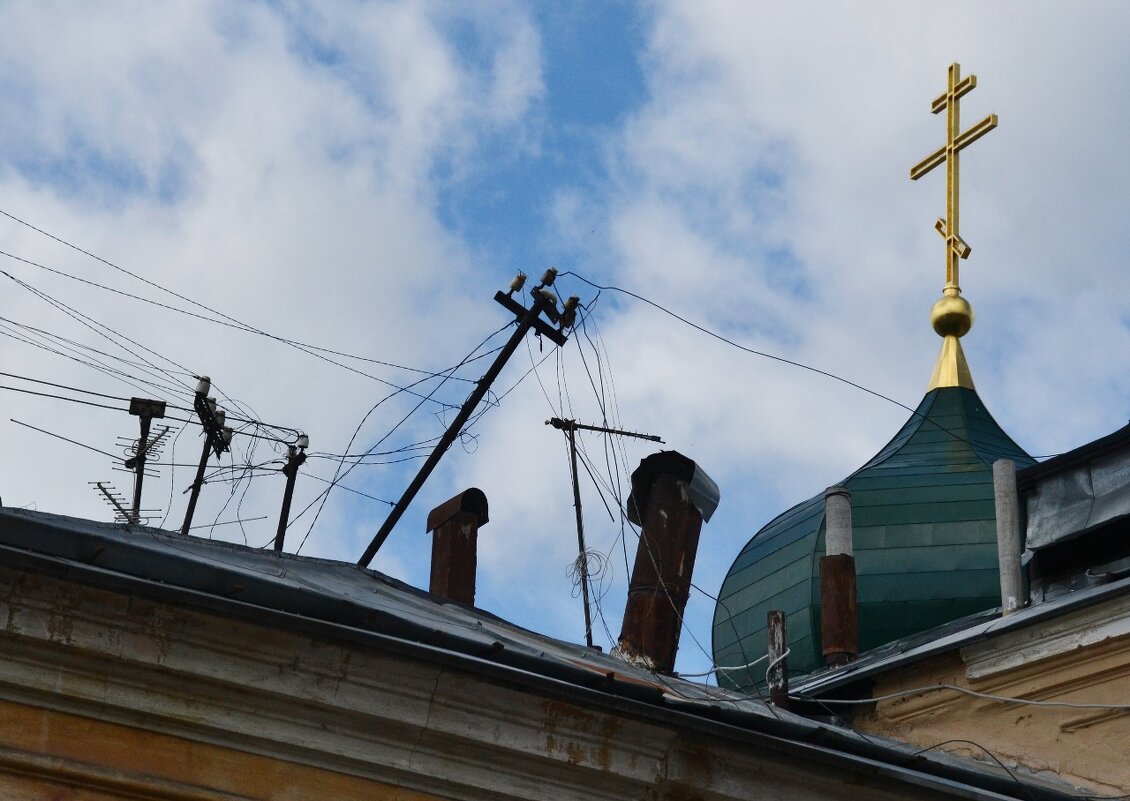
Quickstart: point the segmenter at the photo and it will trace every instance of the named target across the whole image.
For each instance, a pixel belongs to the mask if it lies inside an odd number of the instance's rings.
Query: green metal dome
[[[1013,459],[1019,468],[1035,463],[994,421],[974,389],[956,385],[931,390],[899,433],[871,460],[841,483],[852,491],[854,544],[857,573],[860,650],[865,650],[999,604],[992,463],[999,458]],[[771,609],[787,611],[791,672],[806,673],[822,666],[820,635],[819,560],[824,551],[824,498],[822,493],[786,511],[756,533],[739,554],[722,584],[713,624],[714,661],[719,666],[743,665],[766,653],[766,614]],[[719,683],[744,690],[765,679],[754,670],[718,673]]]

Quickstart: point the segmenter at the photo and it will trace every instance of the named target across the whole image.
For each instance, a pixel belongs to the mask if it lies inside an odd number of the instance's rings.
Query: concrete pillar
[[[994,494],[1001,595],[1002,615],[1007,616],[1018,610],[1024,604],[1022,572],[1020,559],[1021,541],[1019,526],[1018,495],[1015,465],[1010,459],[999,459],[993,465]]]

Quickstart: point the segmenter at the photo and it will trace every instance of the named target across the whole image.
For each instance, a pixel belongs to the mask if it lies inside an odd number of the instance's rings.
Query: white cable
[[[1130,704],[1077,703],[1062,701],[1044,701],[1011,697],[979,692],[967,688],[949,684],[937,684],[892,693],[867,699],[833,699],[817,698],[795,695],[789,695],[794,700],[812,701],[824,704],[844,704],[849,705],[875,703],[936,690],[949,690],[979,698],[998,702],[1030,705],[1035,706],[1118,711],[1130,711]]]
[[[791,652],[791,648],[787,647],[785,651],[773,660],[770,663],[766,670],[766,679],[765,677],[766,684],[770,684],[769,674],[776,666],[787,658]]]
[[[691,674],[683,673],[675,674],[680,678],[697,678],[709,676],[719,671],[738,671],[747,669],[760,663],[769,658],[769,653],[749,663],[739,666],[714,666],[708,672]]]

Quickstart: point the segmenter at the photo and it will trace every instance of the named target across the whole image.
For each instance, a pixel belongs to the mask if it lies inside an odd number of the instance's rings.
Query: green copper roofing
[[[852,491],[854,547],[857,568],[860,650],[865,650],[999,604],[992,462],[1007,457],[1022,467],[1035,463],[994,421],[974,389],[944,386],[929,392],[899,433],[868,463],[840,483]],[[824,553],[824,499],[822,493],[783,513],[755,534],[739,554],[721,587],[713,628],[714,658],[718,666],[744,665],[766,653],[766,613],[773,609],[786,610],[790,649],[789,672],[806,673],[821,667],[820,629],[819,558]],[[764,683],[764,672],[719,672],[720,684],[748,689],[754,682]]]

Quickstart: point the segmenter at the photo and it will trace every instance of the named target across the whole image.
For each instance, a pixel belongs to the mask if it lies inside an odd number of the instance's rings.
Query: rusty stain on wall
[[[621,720],[609,715],[590,712],[574,705],[547,699],[543,702],[546,739],[546,753],[550,755],[557,753],[564,754],[570,764],[591,766],[604,771],[610,771],[613,750],[616,746],[615,739],[623,724]]]

